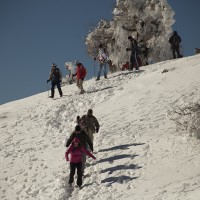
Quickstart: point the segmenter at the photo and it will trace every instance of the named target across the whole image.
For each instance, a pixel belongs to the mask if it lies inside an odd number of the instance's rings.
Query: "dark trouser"
[[[74,179],[74,177],[76,169],[77,169],[77,185],[80,186],[82,185],[82,162],[76,163],[72,163],[71,161],[70,166],[70,177],[69,182],[70,184],[73,183]]]
[[[56,85],[57,87],[57,88],[59,92],[60,96],[62,96],[62,92],[60,84],[60,81],[52,81],[51,88],[51,96],[54,97],[54,89]]]
[[[182,56],[181,54],[180,56],[179,46],[174,46],[170,47],[172,48],[173,59],[178,58],[176,57],[181,58]],[[177,57],[176,55],[177,53]]]
[[[139,64],[137,58],[137,53],[135,52],[136,53],[132,53],[130,57],[130,65],[129,69],[131,69],[132,71],[134,65],[137,71],[138,69],[139,71]]]

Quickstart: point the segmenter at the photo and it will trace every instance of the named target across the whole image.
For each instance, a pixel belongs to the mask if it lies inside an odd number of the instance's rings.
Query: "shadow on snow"
[[[122,183],[126,182],[139,178],[137,177],[131,177],[123,175],[124,176],[112,177],[106,178],[100,182],[103,183],[108,183],[107,186],[111,186],[113,183],[117,183],[124,184]]]
[[[101,169],[101,173],[109,172],[108,173],[108,174],[112,174],[114,172],[118,170],[125,170],[129,169],[134,170],[142,168],[142,167],[139,166],[134,164],[130,164],[132,165],[120,165],[112,167],[102,170]]]
[[[114,88],[114,87],[118,87],[117,86],[113,86],[113,87],[109,86],[110,87],[101,88],[103,89],[98,89],[91,91],[87,91],[87,93],[93,93],[105,90]]]
[[[104,149],[99,150],[99,152],[103,152],[115,150],[124,150],[129,149],[130,146],[134,146],[143,145],[146,143],[131,143],[133,144],[128,144],[116,146],[110,148]]]
[[[122,154],[120,155],[118,155],[107,158],[101,159],[97,162],[100,163],[105,162],[109,162],[112,163],[113,161],[125,158],[129,158],[133,159],[137,156],[139,155]]]

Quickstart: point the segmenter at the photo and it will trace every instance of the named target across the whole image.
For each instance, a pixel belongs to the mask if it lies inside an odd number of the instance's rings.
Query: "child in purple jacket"
[[[84,146],[81,146],[81,145],[80,141],[78,137],[74,138],[74,139],[72,143],[67,150],[65,154],[66,161],[69,161],[69,159],[68,155],[70,154],[70,175],[69,184],[71,185],[73,183],[74,179],[74,177],[76,169],[77,169],[77,184],[80,188],[82,184],[82,154],[84,153],[90,157],[91,157],[95,160],[96,159],[90,152],[86,150]]]

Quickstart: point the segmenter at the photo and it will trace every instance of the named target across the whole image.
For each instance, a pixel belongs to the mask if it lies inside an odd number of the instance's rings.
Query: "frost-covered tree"
[[[151,60],[155,62],[167,60],[171,58],[171,51],[170,46],[168,42],[169,35],[172,31],[171,27],[174,22],[173,18],[174,12],[167,2],[167,0],[116,0],[116,5],[113,12],[113,17],[112,21],[101,20],[93,31],[89,33],[86,39],[86,44],[88,52],[91,57],[95,57],[97,52],[97,48],[100,43],[102,43],[108,51],[112,62],[114,64],[119,68],[127,61],[129,61],[129,53],[125,51],[129,45],[128,36],[132,36],[139,42],[140,50],[140,56],[144,66],[147,61]]]

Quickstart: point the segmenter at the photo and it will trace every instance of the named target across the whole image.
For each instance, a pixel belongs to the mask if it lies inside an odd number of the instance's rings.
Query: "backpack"
[[[180,37],[176,35],[175,37],[174,35],[173,44],[175,45],[179,45],[180,41]]]
[[[53,81],[57,81],[60,80],[61,76],[60,75],[60,71],[57,67],[55,70],[55,71],[52,72],[52,79]]]
[[[178,46],[181,41],[181,39],[178,35],[174,35],[170,38],[169,42],[173,45]]]

